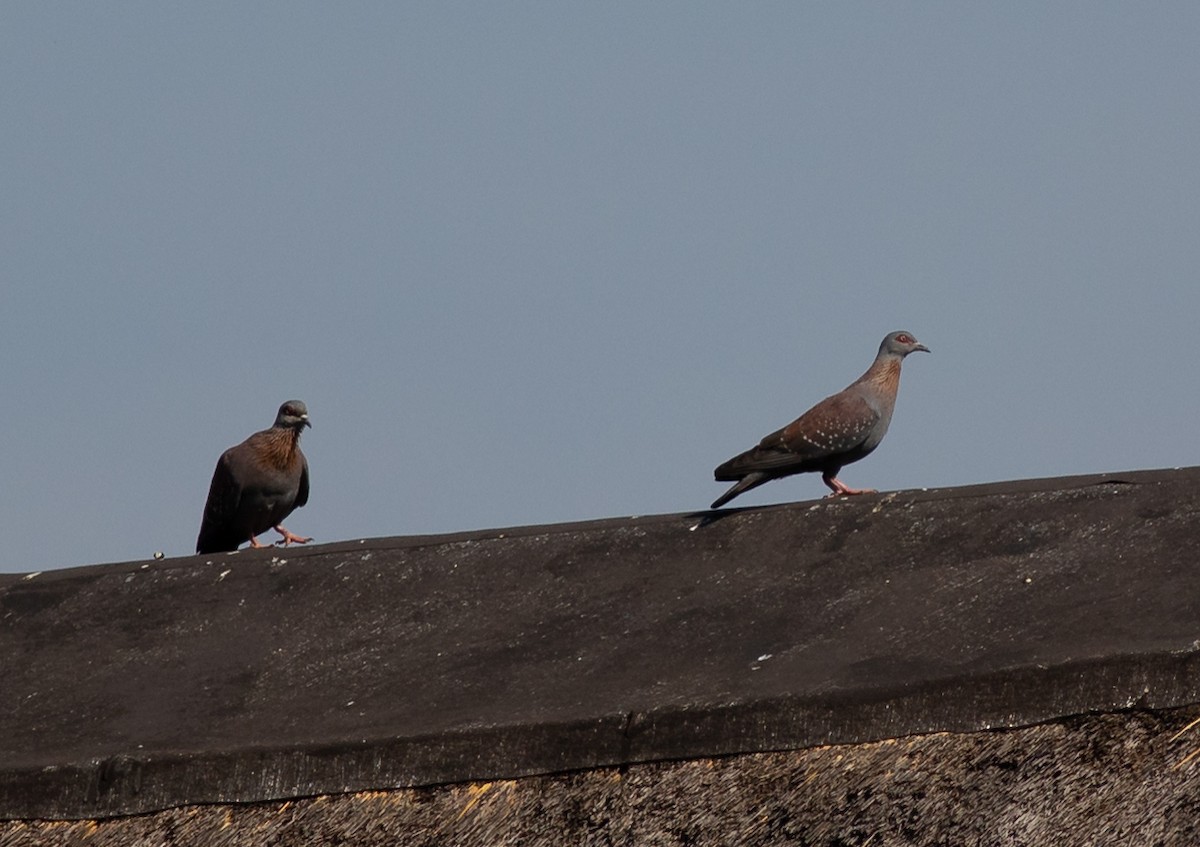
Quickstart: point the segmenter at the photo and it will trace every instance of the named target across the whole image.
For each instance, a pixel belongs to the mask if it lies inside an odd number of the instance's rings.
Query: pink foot
[[[260,549],[267,546],[258,541],[256,537],[252,536],[250,539],[250,548],[256,549]]]
[[[878,492],[874,489],[854,489],[847,486],[831,474],[824,474],[822,478],[826,485],[831,489],[831,493],[826,497],[850,496],[874,493]]]
[[[298,536],[285,529],[282,525],[278,525],[273,528],[282,536],[281,544],[286,547],[290,543],[304,544],[311,541],[312,537],[304,537]]]

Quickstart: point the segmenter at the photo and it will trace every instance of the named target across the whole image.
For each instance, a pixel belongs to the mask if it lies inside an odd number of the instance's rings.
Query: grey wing
[[[309,496],[309,470],[306,457],[304,457],[299,486],[293,508],[298,508],[303,507],[307,503]]]
[[[241,499],[241,489],[232,472],[229,454],[225,453],[219,459],[214,472],[205,506],[197,544],[197,552],[214,552],[224,549],[234,549],[245,539],[237,538],[231,524],[236,516]]]

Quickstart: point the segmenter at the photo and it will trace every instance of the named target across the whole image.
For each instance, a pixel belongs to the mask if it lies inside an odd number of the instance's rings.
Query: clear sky
[[[0,450],[0,571],[18,571],[191,553],[214,464],[221,451],[271,423],[282,400],[304,399],[315,423],[302,442],[312,470],[312,499],[286,525],[323,542],[702,509],[722,491],[712,468],[860,375],[887,331],[907,328],[934,351],[908,359],[893,426],[878,452],[841,474],[852,487],[913,488],[1200,463],[1195,333],[1200,306],[1200,3],[436,3],[7,3],[0,15],[0,387],[5,402]],[[772,483],[734,501],[737,506],[821,497],[826,491],[815,474]]]

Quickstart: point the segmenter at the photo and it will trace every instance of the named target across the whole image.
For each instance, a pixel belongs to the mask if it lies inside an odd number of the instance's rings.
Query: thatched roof
[[[788,767],[817,768],[809,789],[796,784],[789,818],[800,828],[813,785],[831,780],[828,755],[860,761],[866,784],[873,798],[897,796],[888,745],[828,748],[924,733],[1028,726],[1087,713],[1140,709],[1141,717],[1117,716],[1114,732],[1065,723],[1014,731],[1013,739],[1118,736],[1148,722],[1169,729],[1184,719],[1155,712],[1200,702],[1200,468],[1009,483],[730,511],[696,529],[701,514],[657,516],[433,537],[376,539],[293,549],[98,566],[0,580],[0,818],[104,818],[200,804],[281,800],[328,794],[485,781],[583,770],[574,776],[522,780],[514,795],[551,786],[625,785],[633,773],[654,781],[744,770],[766,804]],[[363,803],[453,804],[466,787],[395,793],[326,799],[313,808],[350,810]],[[964,753],[1010,733],[917,738],[902,743]],[[936,784],[971,788],[924,753],[926,784],[912,790],[932,797]],[[738,803],[733,795],[679,815],[719,815]],[[138,820],[205,819],[206,810],[192,809]],[[1024,781],[1022,766],[996,770]],[[602,801],[615,810],[635,795]],[[270,805],[243,810],[270,816]]]

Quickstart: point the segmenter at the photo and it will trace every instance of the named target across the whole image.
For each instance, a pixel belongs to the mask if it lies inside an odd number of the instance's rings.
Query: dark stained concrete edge
[[[106,847],[166,844],[394,847],[398,844],[558,847],[565,844],[734,845],[741,847],[780,847],[784,845],[1021,845],[1027,847],[1070,845],[1196,845],[1200,839],[1200,770],[1195,757],[1197,707],[1101,714],[988,733],[922,735],[876,743],[594,769],[513,780],[370,792],[253,804],[212,804],[106,820],[0,822],[0,843],[8,847],[78,844]]]
[[[43,768],[0,769],[0,819],[99,819],[148,813],[174,807],[226,803],[250,803],[395,788],[423,787],[579,771],[600,767],[862,743],[934,732],[971,732],[1031,726],[1086,714],[1165,710],[1200,702],[1200,654],[1123,657],[955,680],[910,691],[847,691],[816,700],[787,698],[714,707],[699,713],[689,708],[613,715],[576,723],[488,727],[424,738],[380,738],[356,744],[312,745],[282,749],[244,747],[192,755],[145,757],[121,755],[98,761]],[[1181,690],[1168,683],[1173,680],[1189,680]],[[1142,692],[1138,698],[1114,694],[1133,690]]]

